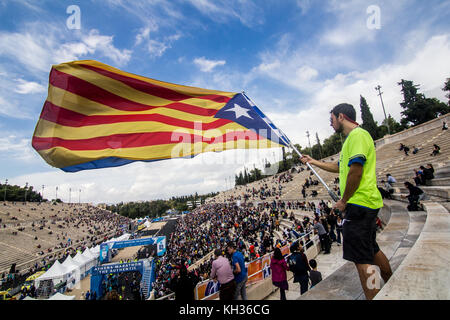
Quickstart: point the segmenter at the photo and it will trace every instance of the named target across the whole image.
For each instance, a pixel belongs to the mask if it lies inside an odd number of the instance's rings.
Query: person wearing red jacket
[[[272,281],[274,286],[280,288],[280,300],[286,300],[286,296],[285,291],[288,290],[288,284],[286,272],[289,270],[288,266],[282,254],[280,249],[278,247],[274,249],[274,254],[271,260],[270,266],[272,273]]]

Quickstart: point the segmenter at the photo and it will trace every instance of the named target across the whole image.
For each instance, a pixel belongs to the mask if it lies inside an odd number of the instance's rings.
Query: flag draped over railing
[[[125,165],[135,161],[152,161],[175,158],[191,157],[204,152],[217,152],[231,149],[270,148],[286,146],[286,141],[279,138],[279,132],[262,112],[242,93],[224,92],[180,85],[164,82],[125,72],[93,60],[82,60],[52,66],[49,78],[48,96],[45,102],[32,139],[32,146],[48,164],[68,172]]]

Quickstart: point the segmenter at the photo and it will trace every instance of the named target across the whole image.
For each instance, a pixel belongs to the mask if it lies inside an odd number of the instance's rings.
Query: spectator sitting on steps
[[[399,151],[402,151],[402,149],[407,157],[408,155],[408,153],[410,149],[405,145],[401,143],[400,142],[400,146]]]
[[[387,183],[389,183],[392,187],[395,185],[393,184],[397,182],[395,178],[390,174],[389,173],[386,175],[387,179]]]
[[[440,147],[436,144],[433,145],[434,148],[432,152],[433,153],[429,155],[435,156],[440,153]]]
[[[425,197],[425,193],[419,188],[415,186],[414,186],[409,182],[405,182],[404,184],[407,189],[409,190],[410,194],[407,196],[402,195],[401,197],[403,198],[407,198],[409,202],[409,204],[407,208],[409,211],[418,211],[419,209],[419,204],[421,200]]]
[[[427,164],[427,167],[425,168],[421,167],[423,171],[424,183],[427,186],[431,186],[431,180],[434,179],[434,169],[432,165],[433,164]]]

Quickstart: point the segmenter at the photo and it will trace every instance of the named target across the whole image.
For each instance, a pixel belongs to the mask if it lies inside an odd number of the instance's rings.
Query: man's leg
[[[309,290],[308,289],[309,279],[307,275],[305,276],[303,276],[299,283],[300,285],[300,291],[301,295],[302,295]]]
[[[357,264],[355,263],[360,279],[361,284],[366,298],[366,300],[372,300],[376,295],[379,292],[380,288],[377,288],[377,286],[369,288],[369,282],[372,282],[371,281],[370,277],[373,276],[373,272],[371,273],[370,274],[368,268],[373,266],[369,264]]]
[[[380,250],[375,254],[374,259],[374,264],[377,265],[380,269],[381,276],[386,284],[386,282],[387,282],[392,275],[392,272],[391,267],[389,261],[382,251]]]
[[[327,234],[325,237],[326,253],[330,253],[331,247],[331,240],[329,236]]]
[[[241,294],[240,292],[242,299],[243,300],[247,300],[246,288],[246,284],[248,279],[246,276],[246,279],[242,281]]]
[[[242,290],[242,286],[245,285],[244,281],[239,282],[241,283],[237,283],[235,291],[234,300],[241,300],[242,298],[242,293],[241,295]]]

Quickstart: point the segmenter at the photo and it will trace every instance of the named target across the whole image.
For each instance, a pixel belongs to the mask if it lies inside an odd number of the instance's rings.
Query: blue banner
[[[134,271],[138,271],[142,273],[143,267],[143,262],[141,261],[137,261],[139,262],[134,262],[118,264],[114,264],[98,266],[93,268],[92,273],[93,276],[110,274],[111,273],[130,272]]]

